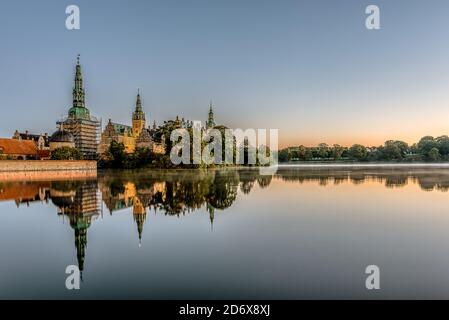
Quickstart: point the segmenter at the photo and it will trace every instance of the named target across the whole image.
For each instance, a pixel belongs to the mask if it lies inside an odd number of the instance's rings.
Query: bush
[[[83,155],[76,149],[68,147],[60,147],[62,148],[58,148],[51,152],[51,160],[83,160]]]

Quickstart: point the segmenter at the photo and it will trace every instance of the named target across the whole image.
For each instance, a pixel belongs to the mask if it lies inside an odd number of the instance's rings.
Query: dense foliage
[[[427,161],[431,162],[440,161],[449,161],[449,137],[445,135],[436,138],[429,136],[422,137],[419,142],[410,146],[403,141],[391,140],[386,141],[383,146],[373,147],[366,147],[359,144],[355,144],[350,147],[343,147],[339,145],[328,146],[327,144],[322,143],[315,147],[309,147],[301,146],[294,148],[288,148],[279,151],[279,162],[298,161],[335,161],[339,160],[356,161],[387,161],[406,162]]]
[[[66,147],[62,147],[56,149],[51,152],[51,160],[83,160],[83,156],[81,152],[74,148]]]
[[[103,168],[118,169],[129,169],[152,168],[163,168],[167,169],[172,168],[202,168],[220,166],[227,166],[223,164],[219,165],[212,164],[210,165],[200,164],[183,164],[177,165],[173,164],[170,158],[169,151],[165,154],[157,154],[152,152],[146,148],[138,148],[132,153],[126,153],[124,144],[112,141],[108,150],[104,156],[99,162],[99,167]],[[240,154],[244,165],[248,165],[249,153],[250,151],[256,154],[256,150],[251,150],[251,148],[246,142],[243,147],[243,153]],[[190,158],[190,162],[193,163],[193,143],[191,143]],[[233,166],[236,161],[235,144],[233,157],[234,163],[230,165]],[[266,155],[269,156],[270,152],[269,148],[267,146]],[[256,165],[259,165],[259,160],[256,156]],[[207,144],[203,141],[202,148]],[[222,156],[224,160],[224,150]],[[213,156],[213,151],[211,153]]]
[[[103,159],[99,161],[99,166],[104,168],[121,169],[130,169],[154,167],[167,168],[171,168],[169,156],[160,154],[155,154],[146,148],[136,148],[135,152],[130,154],[126,153],[124,144],[112,141],[108,151]]]

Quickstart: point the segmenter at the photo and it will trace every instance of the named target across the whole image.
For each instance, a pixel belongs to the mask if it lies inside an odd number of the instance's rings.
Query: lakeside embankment
[[[32,161],[22,161],[4,160],[0,162],[0,180],[9,180],[54,180],[77,179],[95,179],[97,176],[97,161],[59,161],[55,160],[41,161],[36,160]]]

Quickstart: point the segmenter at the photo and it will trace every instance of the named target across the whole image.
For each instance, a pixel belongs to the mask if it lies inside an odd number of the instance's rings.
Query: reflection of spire
[[[52,187],[51,191],[55,197],[52,199],[53,203],[58,206],[60,214],[63,214],[69,217],[71,227],[74,231],[75,243],[77,254],[78,267],[81,273],[81,277],[84,269],[85,258],[87,246],[87,231],[90,226],[92,217],[93,217],[98,215],[97,190],[97,183],[92,181],[90,182],[85,182],[80,187],[78,182],[58,182],[52,183]]]
[[[213,232],[214,213],[215,209],[215,208],[208,203],[207,204],[207,210],[209,213],[210,222],[211,226],[211,231]]]
[[[139,239],[139,247],[141,247],[143,230],[144,223],[146,219],[146,214],[138,214],[133,216],[137,226],[138,235]]]
[[[79,216],[72,215],[70,218],[70,226],[74,229],[75,233],[75,246],[77,251],[77,255],[78,267],[82,275],[84,269],[85,253],[87,246],[87,230],[90,225],[90,218]]]
[[[143,230],[144,223],[146,219],[146,210],[145,208],[138,197],[134,197],[133,202],[133,213],[134,221],[136,222],[139,240],[139,247],[141,247]]]

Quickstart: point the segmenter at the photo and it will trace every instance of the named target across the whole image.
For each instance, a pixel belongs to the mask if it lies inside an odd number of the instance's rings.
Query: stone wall
[[[0,180],[37,180],[84,179],[95,179],[97,175],[97,165],[96,161],[37,161],[14,161],[2,160],[0,163]]]

